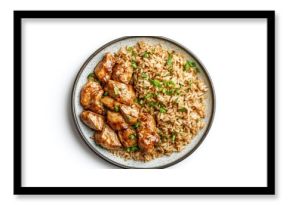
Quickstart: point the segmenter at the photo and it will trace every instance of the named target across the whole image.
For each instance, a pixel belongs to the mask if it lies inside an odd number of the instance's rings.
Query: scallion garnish
[[[88,80],[91,81],[95,81],[96,79],[95,78],[95,74],[94,73],[90,73],[87,77]]]
[[[168,53],[167,65],[170,66],[172,66],[173,62],[173,61],[172,58],[173,60],[173,55],[170,53]]]
[[[140,122],[139,121],[133,125],[131,126],[135,129],[136,129],[140,126]]]
[[[149,58],[150,52],[145,51],[143,54],[143,58]]]
[[[194,68],[198,73],[199,71],[197,67],[195,62],[191,61],[186,61],[186,63],[184,65],[184,69],[182,70],[187,71],[191,70],[190,69],[190,68]]]
[[[148,79],[149,78],[147,73],[144,73],[144,71],[141,75],[143,79]]]
[[[183,108],[178,109],[178,112],[187,112],[187,110],[184,106]]]
[[[160,113],[166,113],[167,111],[164,107],[160,107],[159,110]]]
[[[129,152],[134,152],[139,150],[139,147],[137,146],[134,146],[126,148],[126,151]]]
[[[132,140],[136,138],[136,134],[133,134],[129,135],[129,138]]]
[[[150,80],[150,83],[155,87],[161,88],[162,86],[161,82],[159,80],[153,79],[154,80]]]
[[[132,65],[133,69],[137,69],[138,67],[136,62],[135,61],[131,61],[131,67]]]
[[[117,105],[114,106],[114,111],[117,112],[119,112],[119,106]]]
[[[172,134],[171,137],[172,142],[175,142],[176,136],[176,134]]]

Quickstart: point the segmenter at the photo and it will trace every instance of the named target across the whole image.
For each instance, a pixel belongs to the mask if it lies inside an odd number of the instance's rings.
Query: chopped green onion
[[[106,90],[103,94],[103,96],[108,96],[108,92]]]
[[[166,90],[165,93],[166,95],[170,95],[170,96],[174,94],[176,90],[172,89],[168,90]]]
[[[192,61],[186,61],[186,63],[184,65],[184,69],[182,70],[186,71],[189,71],[190,68],[196,68],[196,63]],[[199,69],[196,69],[197,73],[198,71],[197,70]]]
[[[119,88],[115,86],[114,89],[114,93],[116,96],[119,95]]]
[[[157,107],[158,105],[158,103],[153,101],[149,102],[148,101],[148,105],[151,107]]]
[[[147,73],[142,72],[144,73],[141,74],[142,78],[147,79],[149,78]]]
[[[133,51],[133,47],[129,46],[128,48],[127,46],[127,51],[132,52]]]
[[[127,51],[131,53],[131,55],[135,58],[137,55],[137,53],[135,52],[133,47],[127,47]]]
[[[150,80],[150,83],[155,87],[161,88],[162,84],[161,83],[159,80],[153,79],[155,80]]]
[[[183,108],[178,109],[178,112],[187,112],[187,110],[184,106]]]
[[[162,113],[166,113],[167,111],[164,107],[160,107],[159,112]]]
[[[131,150],[132,152],[140,150],[139,149],[139,147],[137,146],[133,146],[135,147],[131,147]]]
[[[141,98],[136,98],[134,101],[140,105],[143,106],[144,104],[144,100]]]
[[[172,134],[171,137],[172,142],[174,142],[176,138],[176,135],[174,134]]]
[[[164,85],[168,87],[172,87],[176,85],[175,84],[173,81],[169,80],[167,81],[163,81]]]
[[[137,69],[137,63],[135,61],[131,61],[131,66],[134,68],[132,69]]]
[[[136,134],[133,134],[129,135],[129,138],[132,140],[136,138]]]
[[[150,52],[145,51],[143,54],[143,58],[149,58]]]
[[[168,70],[171,75],[173,71],[173,59],[172,61],[173,55],[170,53],[168,53],[168,57],[166,65],[168,66]]]
[[[126,148],[126,151],[129,152],[134,152],[139,150],[139,147],[137,146],[134,146]]]
[[[95,81],[95,74],[94,73],[90,73],[87,77],[88,80],[91,81]]]
[[[140,122],[139,121],[132,126],[135,130],[136,129],[140,126]]]
[[[117,112],[119,112],[119,106],[117,105],[114,106],[114,111]]]
[[[164,95],[165,94],[167,90],[165,89],[167,88],[162,88],[161,91]]]
[[[146,94],[144,98],[147,99],[152,98],[154,95],[154,93],[148,93],[147,96]]]
[[[135,57],[137,56],[137,54],[133,49],[132,54],[132,56]]]
[[[173,55],[170,53],[168,53],[167,65],[170,66],[172,66],[173,60],[172,62]]]

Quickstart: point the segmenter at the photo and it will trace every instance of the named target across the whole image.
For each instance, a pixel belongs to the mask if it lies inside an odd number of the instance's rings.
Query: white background
[[[22,89],[23,95],[23,156],[23,186],[201,186],[266,186],[266,158],[267,154],[266,147],[267,142],[266,127],[266,42],[267,28],[265,19],[235,20],[160,20],[156,19],[148,20],[60,20],[24,19],[22,24],[23,40],[23,85]],[[71,119],[70,102],[71,89],[77,73],[86,58],[104,43],[119,37],[130,35],[159,35],[174,39],[192,50],[205,64],[213,80],[216,93],[216,113],[213,125],[205,141],[195,153],[179,164],[164,170],[106,170],[112,166],[98,158],[86,147],[74,130],[74,125]],[[108,177],[92,177],[95,175]]]
[[[49,204],[53,203],[58,204],[93,204],[97,203],[108,204],[136,204],[161,203],[172,204],[181,203],[192,204],[192,203],[203,204],[287,204],[290,198],[288,193],[289,175],[290,170],[288,157],[289,155],[289,130],[287,129],[289,108],[290,101],[288,88],[289,86],[289,62],[288,58],[289,50],[289,15],[287,9],[287,3],[276,3],[269,1],[241,1],[240,3],[229,1],[203,1],[198,3],[186,4],[181,1],[177,4],[166,1],[166,4],[154,1],[154,8],[152,2],[149,0],[143,5],[142,9],[194,9],[200,10],[217,9],[231,9],[235,10],[246,9],[275,9],[277,14],[276,17],[276,32],[277,36],[276,41],[276,60],[277,58],[276,69],[277,112],[276,153],[277,164],[276,184],[277,196],[188,196],[170,197],[156,196],[152,197],[124,196],[113,197],[99,196],[12,196],[13,183],[13,153],[12,149],[13,141],[13,123],[12,112],[13,108],[12,89],[13,69],[13,15],[12,10],[17,9],[124,9],[141,9],[136,4],[124,1],[107,4],[93,1],[83,1],[79,4],[72,2],[69,4],[58,1],[51,1],[48,3],[33,1],[11,1],[8,3],[1,3],[1,40],[0,38],[2,62],[0,79],[2,99],[1,102],[1,122],[2,140],[0,152],[1,162],[1,201],[4,204]],[[205,146],[209,146],[209,139]]]

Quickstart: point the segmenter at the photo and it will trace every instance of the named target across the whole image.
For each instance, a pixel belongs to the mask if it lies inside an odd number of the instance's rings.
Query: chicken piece
[[[108,111],[107,114],[107,121],[110,126],[115,130],[119,130],[126,129],[129,127],[120,113]]]
[[[104,114],[104,109],[100,101],[101,96],[102,97],[104,90],[103,92],[102,88],[98,82],[90,81],[88,81],[84,86],[82,89],[81,94],[81,105],[86,109],[88,109],[96,113],[100,114]]]
[[[93,97],[92,102],[89,108],[89,110],[90,110],[99,114],[104,115],[105,111],[103,106],[101,102],[100,103],[101,96],[102,98],[103,91],[101,91],[98,95],[94,96],[94,99]]]
[[[111,80],[109,80],[105,88],[106,92],[107,90],[109,95],[110,96],[119,102],[128,105],[132,105],[134,102],[134,100],[136,97],[133,87],[130,85],[126,85],[126,84]]]
[[[121,143],[125,148],[132,147],[137,145],[137,135],[134,129],[129,128],[127,129],[118,131],[118,136]]]
[[[138,141],[138,145],[142,151],[149,153],[153,151],[154,149],[155,144],[159,142],[160,138],[156,131],[156,124],[154,119],[153,116],[147,113],[140,113],[139,118],[140,122],[140,126],[138,128],[138,137],[139,135]]]
[[[114,56],[110,53],[106,53],[103,58],[97,65],[95,69],[95,74],[98,79],[103,83],[105,83],[109,80],[110,80],[112,72],[112,69],[115,63],[115,61]]]
[[[104,117],[100,115],[90,111],[83,111],[81,114],[81,118],[84,123],[89,127],[95,130],[100,131],[103,129],[104,125]]]
[[[88,81],[84,86],[82,89],[81,94],[81,103],[84,108],[88,108],[90,106],[92,98],[99,93],[102,89],[102,88],[98,82],[90,81]]]
[[[94,136],[95,142],[105,148],[111,150],[117,150],[122,148],[122,145],[119,140],[117,135],[109,126],[105,125],[103,131],[101,132],[96,132]]]
[[[110,97],[106,96],[102,98],[101,101],[103,104],[105,106],[111,110],[117,112],[118,112],[121,104],[117,102],[117,101]]]
[[[116,81],[123,82],[121,83],[129,84],[130,81],[132,77],[133,71],[133,69],[131,65],[121,64],[116,64],[113,68],[112,79]]]
[[[155,144],[159,142],[160,138],[158,134],[147,129],[144,129],[138,132],[138,145],[140,149],[144,152],[149,153],[151,153],[154,149]]]
[[[139,106],[135,104],[134,104],[130,106],[125,105],[121,104],[120,107],[120,109],[121,113],[126,121],[129,125],[133,125],[133,124],[137,123],[139,114]]]
[[[156,131],[156,124],[153,116],[148,113],[140,113],[139,117],[140,123],[140,127],[137,129],[142,130],[148,130],[154,132]]]

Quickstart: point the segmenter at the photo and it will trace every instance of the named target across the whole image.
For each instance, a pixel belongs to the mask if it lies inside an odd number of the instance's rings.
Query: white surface
[[[23,186],[266,186],[266,20],[157,20],[93,20],[66,20],[56,19],[52,20],[30,19],[25,19],[22,26],[23,36],[22,40],[23,44],[23,85],[22,89],[23,97],[23,156]],[[213,125],[207,138],[195,153],[185,160],[177,165],[165,170],[118,170],[97,157],[89,150],[79,138],[75,131],[70,110],[70,101],[71,87],[78,71],[83,63],[94,51],[107,42],[119,37],[127,35],[160,35],[173,39],[191,49],[201,60],[205,65],[212,78],[216,93],[216,114]],[[95,175],[108,176],[106,177],[91,177]]]
[[[0,90],[5,99],[0,101],[1,117],[0,115],[1,131],[0,156],[1,163],[0,188],[0,200],[1,204],[78,204],[124,204],[129,205],[134,204],[165,204],[169,205],[174,204],[227,204],[231,205],[236,204],[259,204],[264,205],[271,204],[289,204],[290,198],[289,194],[290,170],[289,158],[290,152],[289,145],[290,141],[289,122],[290,102],[289,91],[290,83],[289,78],[290,74],[289,51],[289,47],[290,43],[289,38],[290,34],[289,21],[290,17],[288,1],[254,1],[250,0],[238,1],[221,0],[219,1],[206,0],[197,2],[187,3],[174,4],[173,1],[167,0],[165,5],[163,1],[148,1],[142,5],[142,9],[178,9],[213,10],[217,9],[224,10],[239,10],[276,9],[276,48],[277,56],[276,71],[277,111],[276,154],[277,163],[276,161],[276,196],[149,196],[52,196],[13,196],[13,116],[12,114],[13,106],[13,16],[12,11],[16,9],[40,10],[69,9],[75,10],[84,9],[140,9],[139,5],[126,0],[106,3],[105,1],[96,2],[95,0],[78,2],[72,1],[69,4],[65,1],[60,1],[52,0],[47,2],[31,0],[24,1],[18,0],[12,0],[10,1],[1,1],[0,10],[1,36],[0,40],[1,48],[0,46],[1,61]]]

